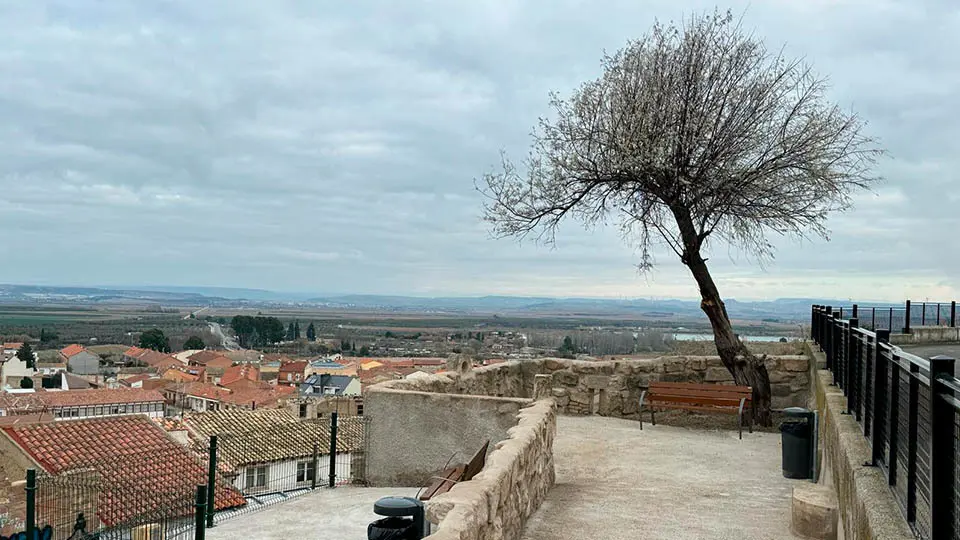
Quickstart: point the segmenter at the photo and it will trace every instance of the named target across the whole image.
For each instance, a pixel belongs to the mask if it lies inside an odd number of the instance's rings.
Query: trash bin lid
[[[784,415],[790,417],[804,417],[812,415],[812,410],[802,407],[789,407],[782,410]]]
[[[411,497],[385,497],[378,500],[374,505],[374,511],[377,515],[388,516],[413,516],[422,511],[423,503]]]

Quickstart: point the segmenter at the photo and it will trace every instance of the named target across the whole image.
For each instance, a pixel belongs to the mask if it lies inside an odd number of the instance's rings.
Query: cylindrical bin
[[[423,503],[415,498],[407,497],[386,497],[378,500],[374,505],[374,512],[378,515],[387,517],[373,522],[368,525],[368,540],[421,540],[425,534],[425,516]]]
[[[792,407],[784,410],[786,418],[780,426],[782,441],[782,471],[784,477],[795,479],[812,479],[814,475],[814,457],[815,451],[814,440],[816,427],[815,422],[815,412],[799,407]]]

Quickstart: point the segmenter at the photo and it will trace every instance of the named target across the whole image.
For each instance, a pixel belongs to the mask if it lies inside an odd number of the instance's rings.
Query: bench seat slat
[[[678,403],[672,403],[660,405],[651,402],[650,407],[653,409],[679,409],[697,411],[713,412],[731,414],[738,414],[738,407],[716,407],[692,404]]]
[[[718,384],[684,383],[676,383],[650,382],[648,388],[651,391],[673,391],[686,392],[690,391],[703,392],[721,392],[748,395],[752,393],[752,388],[745,386],[726,385]]]
[[[649,400],[650,404],[660,403],[683,403],[708,405],[716,407],[730,407],[739,408],[740,404],[740,398],[731,399],[710,397],[690,396],[674,396],[652,395]]]
[[[695,391],[675,390],[669,390],[652,389],[647,392],[652,396],[673,396],[696,397],[707,399],[717,399],[736,400],[737,402],[741,399],[751,400],[752,396],[743,394],[726,392]]]

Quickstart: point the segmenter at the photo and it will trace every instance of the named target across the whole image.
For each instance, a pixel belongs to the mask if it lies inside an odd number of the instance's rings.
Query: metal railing
[[[892,492],[917,536],[924,539],[960,539],[960,443],[960,380],[954,376],[955,359],[943,356],[925,359],[908,353],[889,343],[890,330],[884,329],[873,331],[861,327],[858,317],[841,318],[840,311],[828,306],[812,306],[812,337],[825,354],[828,369],[833,373],[834,383],[842,389],[847,399],[847,412],[855,417],[872,449],[871,465],[878,467],[884,472]]]
[[[893,333],[911,334],[911,328],[932,326],[947,327],[957,327],[960,322],[957,318],[956,301],[944,302],[913,302],[907,299],[903,306],[869,306],[854,304],[847,306],[830,306],[833,313],[837,313],[840,319],[858,318],[862,328],[873,330],[887,330]]]

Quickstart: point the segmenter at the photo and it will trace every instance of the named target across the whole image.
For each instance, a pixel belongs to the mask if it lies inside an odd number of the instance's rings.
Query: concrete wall
[[[950,342],[960,342],[960,328],[955,328],[940,326],[926,326],[922,327],[911,327],[911,334],[891,334],[890,339],[892,343],[897,345]]]
[[[76,375],[95,375],[99,373],[99,369],[100,357],[87,351],[83,351],[71,357],[68,361],[69,371]]]
[[[516,540],[520,538],[527,520],[540,506],[555,481],[553,442],[556,431],[556,411],[554,402],[548,399],[538,401],[519,411],[517,425],[509,430],[509,438],[498,443],[488,458],[486,466],[474,479],[456,485],[450,491],[431,500],[427,506],[427,516],[436,531],[426,538],[434,540]]]
[[[838,387],[830,385],[833,376],[829,371],[817,369],[818,365],[822,366],[825,360],[814,343],[809,351],[814,377],[813,397],[820,416],[820,439],[821,479],[834,487],[839,501],[841,526],[845,540],[870,540],[879,538],[893,540],[910,540],[915,538],[896,503],[880,468],[868,466],[872,456],[870,447],[853,415],[842,414],[846,411],[846,398]]]
[[[369,388],[364,399],[364,415],[369,418],[366,435],[365,476],[367,483],[374,486],[423,486],[429,484],[430,478],[449,464],[469,461],[487,439],[492,446],[507,437],[507,431],[517,423],[517,412],[530,400],[426,392],[395,389],[386,383]]]
[[[418,391],[529,398],[533,397],[536,375],[549,375],[551,395],[556,398],[560,413],[576,415],[593,414],[637,419],[640,391],[652,381],[688,382],[732,384],[732,378],[718,357],[692,357],[665,357],[650,359],[627,359],[612,361],[582,361],[563,359],[540,359],[508,362],[474,369],[461,374],[451,373],[420,379],[390,381],[378,386]],[[805,406],[808,400],[810,380],[807,356],[792,356],[770,357],[765,362],[771,379],[773,407]]]

